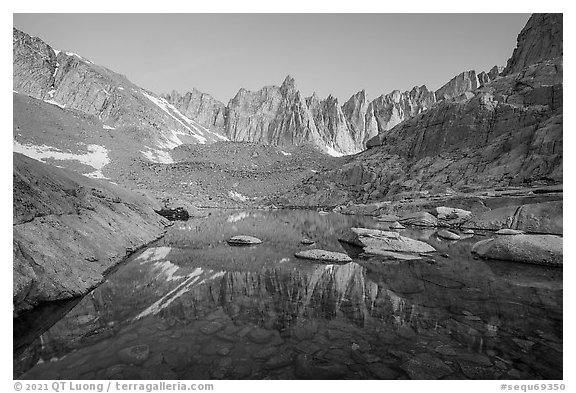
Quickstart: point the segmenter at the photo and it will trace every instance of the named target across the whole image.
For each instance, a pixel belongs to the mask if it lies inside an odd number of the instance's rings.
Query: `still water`
[[[562,379],[562,269],[475,259],[470,252],[472,244],[485,238],[485,233],[460,241],[440,240],[432,229],[409,229],[401,231],[403,235],[428,242],[438,250],[432,257],[414,261],[397,261],[362,254],[337,240],[352,225],[378,229],[380,224],[368,218],[305,211],[283,210],[279,211],[219,211],[204,218],[175,223],[164,238],[131,256],[108,280],[77,303],[67,306],[70,311],[28,346],[23,356],[30,364],[19,378],[26,379],[367,379]],[[354,262],[339,265],[294,259],[294,253],[311,247],[350,253]],[[225,240],[239,234],[257,236],[264,243],[250,247],[230,247]],[[309,247],[300,243],[304,237],[317,242]]]

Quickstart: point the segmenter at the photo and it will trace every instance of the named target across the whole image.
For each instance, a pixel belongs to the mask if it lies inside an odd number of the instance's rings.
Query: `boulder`
[[[351,228],[350,232],[339,240],[364,248],[364,251],[368,253],[377,253],[381,251],[403,252],[412,253],[423,253],[437,251],[430,245],[421,241],[402,236],[396,232],[362,228]]]
[[[450,240],[460,240],[461,238],[461,236],[450,231],[446,230],[442,230],[437,233],[438,237]]]
[[[234,246],[245,246],[261,244],[262,240],[252,236],[242,235],[238,235],[233,237],[228,240],[228,244]]]
[[[523,231],[505,228],[503,229],[501,229],[495,232],[495,234],[500,235],[517,235],[524,234],[524,232]]]
[[[473,213],[466,210],[455,208],[445,207],[441,206],[435,208],[436,215],[438,219],[451,219],[456,218],[460,219],[469,217]]]
[[[185,221],[189,219],[189,213],[182,207],[177,207],[175,208],[163,208],[159,210],[155,210],[156,213],[170,220],[171,221]]]
[[[323,250],[317,249],[308,250],[300,251],[295,254],[295,257],[303,259],[307,259],[325,262],[345,263],[352,262],[352,259],[348,255],[343,253]]]
[[[555,266],[563,266],[563,242],[561,237],[553,235],[531,235],[521,234],[513,236],[501,236],[494,239],[486,239],[475,244],[472,248],[472,252],[484,258],[504,260],[527,263]]]
[[[395,221],[388,227],[391,229],[405,229],[406,227],[401,224],[397,221]]]
[[[422,226],[433,227],[438,225],[438,221],[436,217],[427,212],[415,212],[417,213],[412,213],[404,216],[398,220],[401,224],[408,225]]]

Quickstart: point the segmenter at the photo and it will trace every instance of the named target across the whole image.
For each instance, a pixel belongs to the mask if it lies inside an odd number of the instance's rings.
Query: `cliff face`
[[[476,89],[478,85],[475,70],[466,71],[458,75],[452,79],[447,83],[435,92],[436,99],[440,101],[441,100],[449,100],[462,94]]]
[[[54,167],[15,153],[14,157],[13,190],[13,302],[15,315],[44,302],[67,299],[85,294],[102,281],[105,272],[120,261],[132,250],[153,240],[161,234],[168,222],[152,210],[157,207],[156,202],[106,182],[89,179],[79,174]]]
[[[313,119],[312,114],[308,108],[304,99],[296,88],[293,77],[288,76],[280,87],[272,86],[265,87],[256,92],[250,92],[242,88],[228,105],[228,121],[226,125],[226,134],[232,141],[239,141],[256,142],[280,146],[296,145],[308,142],[321,145],[321,139]]]
[[[205,127],[211,129],[218,131],[223,135],[225,131],[225,124],[227,113],[227,109],[225,105],[208,94],[207,94],[194,89],[182,95],[175,91],[169,94],[161,95],[164,99],[175,107],[188,118],[193,120]]]
[[[553,57],[525,67],[519,72],[497,77],[497,67],[485,75],[481,88],[475,88],[476,78],[474,72],[466,72],[455,78],[436,93],[444,98],[431,108],[372,138],[367,144],[371,148],[351,158],[342,167],[314,176],[306,186],[321,190],[316,196],[300,197],[296,189],[293,200],[301,203],[324,204],[341,203],[346,200],[370,201],[414,191],[441,192],[449,188],[482,188],[500,186],[562,183],[563,141],[562,131],[563,117],[563,73],[562,58],[553,50]],[[530,31],[555,31],[558,27],[546,26],[537,27],[536,23],[556,23],[554,17],[536,15],[529,21]],[[525,28],[519,38],[519,48],[524,48],[528,36]],[[558,42],[550,43],[550,47],[561,47],[562,36],[552,35]],[[509,64],[517,64],[519,56],[517,48]],[[523,58],[541,58],[542,54],[532,56],[529,50]],[[540,45],[530,45],[533,50],[540,51]]]
[[[519,72],[531,65],[545,60],[557,58],[563,56],[563,14],[533,14],[519,35],[517,41],[517,45],[503,72],[503,76]]]

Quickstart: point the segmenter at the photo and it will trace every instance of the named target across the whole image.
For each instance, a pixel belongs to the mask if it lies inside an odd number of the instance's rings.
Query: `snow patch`
[[[285,156],[290,156],[293,154],[286,152],[283,151],[281,150],[280,149],[280,153],[284,155]]]
[[[124,90],[124,88],[120,86],[119,88],[118,86],[118,90]]]
[[[87,59],[86,59],[79,55],[73,52],[68,52],[68,51],[64,53],[69,56],[73,56],[78,58],[83,61],[88,63],[93,64],[93,62]]]
[[[177,118],[174,114],[169,111],[172,110],[177,114],[182,117],[184,117],[179,111],[165,100],[161,98],[157,98],[149,94],[142,90],[142,94],[161,109],[171,117],[191,132],[190,136],[195,137],[201,145],[207,142],[206,138],[196,133],[187,125],[180,119]],[[181,135],[186,135],[185,133]]]
[[[230,215],[227,219],[227,222],[230,223],[234,223],[246,218],[247,218],[251,215],[249,213],[245,212],[241,212],[239,213]]]
[[[141,264],[148,262],[154,262],[159,261],[166,258],[172,248],[163,246],[165,247],[153,247],[149,248],[137,257],[135,260],[142,260]]]
[[[103,127],[104,129],[111,130],[115,130],[115,127],[107,126],[109,125],[104,124]]]
[[[238,200],[242,202],[245,202],[250,199],[249,198],[237,192],[233,191],[229,191],[228,194],[229,197],[233,199]]]
[[[63,104],[61,104],[51,99],[47,100],[42,100],[45,102],[50,104],[55,105],[63,109],[66,109],[66,106]]]
[[[56,56],[58,56],[58,54],[62,51],[52,48],[54,53],[55,53]]]
[[[337,151],[331,147],[330,146],[326,146],[326,153],[334,157],[342,157],[344,154]]]
[[[140,151],[148,160],[152,162],[166,164],[170,164],[175,163],[171,156],[169,152],[163,150],[153,149],[147,146],[148,151]]]
[[[68,160],[76,160],[83,164],[93,167],[95,171],[84,175],[86,176],[96,178],[101,178],[105,179],[101,171],[110,161],[108,157],[108,152],[106,148],[102,146],[93,144],[87,145],[88,153],[78,154],[64,152],[54,147],[45,145],[36,145],[30,144],[24,145],[14,140],[13,143],[13,151],[43,162],[47,159]]]

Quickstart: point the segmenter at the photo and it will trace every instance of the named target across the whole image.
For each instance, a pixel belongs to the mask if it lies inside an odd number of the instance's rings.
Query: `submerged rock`
[[[415,253],[423,253],[437,251],[430,245],[421,241],[402,236],[396,232],[362,228],[352,228],[346,237],[341,238],[342,241],[364,248],[364,251],[368,253],[376,253],[384,251]]]
[[[228,240],[228,244],[234,246],[244,246],[260,244],[262,243],[262,240],[258,238],[251,236],[243,235],[239,235],[233,237]]]
[[[303,379],[337,379],[342,377],[348,373],[348,370],[346,366],[342,364],[324,361],[320,359],[313,358],[312,356],[303,354],[304,355],[298,355],[295,361],[295,373],[298,378]]]
[[[461,236],[450,231],[446,230],[440,230],[437,235],[442,238],[450,240],[460,240],[461,238]]]
[[[423,353],[417,355],[400,366],[404,370],[407,372],[411,379],[416,380],[425,380],[440,379],[450,374],[454,371],[440,359],[434,357],[427,353]]]
[[[527,263],[539,264],[555,266],[562,266],[563,262],[563,251],[562,247],[563,241],[561,237],[553,235],[529,235],[522,234],[513,236],[503,236],[478,242],[472,248],[472,252],[477,254],[481,257]]]
[[[138,345],[122,349],[118,353],[119,359],[125,363],[134,364],[142,364],[148,359],[150,351],[148,345]]]
[[[330,262],[345,263],[352,262],[352,260],[347,254],[336,252],[317,249],[310,250],[306,250],[298,252],[294,255],[298,258],[314,260],[326,262]]]

